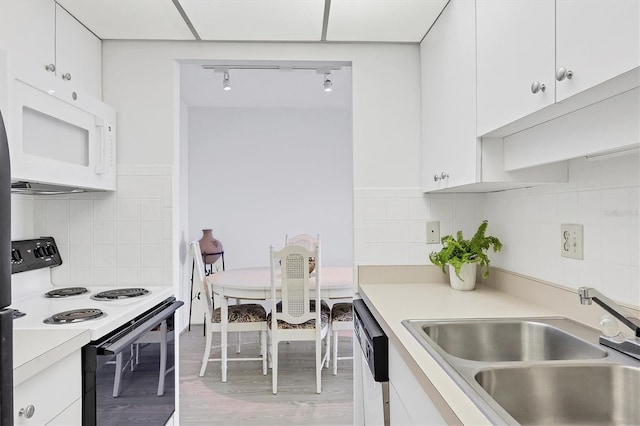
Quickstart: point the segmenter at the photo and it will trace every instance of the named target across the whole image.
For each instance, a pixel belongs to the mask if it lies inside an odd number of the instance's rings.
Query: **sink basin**
[[[542,365],[485,369],[475,374],[475,380],[501,407],[519,423],[525,425],[544,425],[559,424],[588,425],[592,424],[615,425],[640,425],[640,368],[608,364],[577,364],[575,365]]]
[[[607,352],[597,346],[564,331],[552,325],[530,320],[501,320],[471,320],[439,321],[422,325],[423,332],[446,353],[459,358],[476,361],[489,362],[514,361],[536,361],[592,359],[603,358],[607,356]]]

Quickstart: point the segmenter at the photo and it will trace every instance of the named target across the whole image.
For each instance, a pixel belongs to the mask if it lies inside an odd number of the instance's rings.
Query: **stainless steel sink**
[[[494,320],[479,320],[437,321],[422,326],[422,331],[437,345],[444,351],[453,356],[469,360],[490,362],[495,361],[529,361],[552,360],[570,360],[603,358],[607,356],[607,352],[597,346],[566,332],[555,326],[550,324],[532,320],[498,319]],[[570,322],[570,320],[561,320],[561,322]],[[571,324],[575,329],[575,323]]]
[[[605,425],[628,424],[640,424],[640,361],[598,344],[599,331],[563,317],[531,318],[426,320],[404,320],[403,324],[469,397],[493,424],[521,424],[544,425],[567,424],[600,424]]]
[[[525,425],[550,425],[554,424],[573,425],[601,424],[612,425],[640,425],[640,368],[607,364],[588,364],[586,365],[542,365],[483,369],[475,375],[475,379],[486,392],[507,412],[519,423]]]

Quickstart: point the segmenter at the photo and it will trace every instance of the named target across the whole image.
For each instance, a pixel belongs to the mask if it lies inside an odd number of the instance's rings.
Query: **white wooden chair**
[[[285,234],[285,246],[293,244],[305,247],[307,250],[311,251],[315,250],[315,246],[321,247],[320,244],[320,236],[318,233],[315,237],[309,234],[299,234],[289,237],[288,234]]]
[[[349,356],[338,357],[337,351],[338,347],[338,337],[341,332],[350,331],[353,337],[354,320],[353,322],[353,306],[352,302],[340,302],[334,304],[331,309],[331,323],[330,327],[332,344],[332,360],[333,374],[337,376],[337,364],[338,360],[342,360],[353,359],[353,355]]]
[[[205,324],[206,344],[199,376],[204,376],[207,364],[211,361],[221,361],[222,382],[227,382],[227,361],[262,361],[263,376],[267,374],[267,331],[266,312],[263,306],[259,304],[244,304],[228,305],[228,321],[227,332],[235,332],[256,331],[260,333],[261,347],[261,357],[227,358],[227,335],[223,333],[221,321],[221,308],[213,308],[212,293],[204,275],[204,268],[199,244],[196,239],[190,246],[192,255],[194,259],[197,273],[197,279],[202,289],[202,298],[205,314]],[[210,358],[213,333],[221,333],[221,358]]]
[[[317,244],[312,252],[302,246],[294,245],[285,246],[282,250],[276,251],[271,246],[270,253],[272,312],[268,315],[269,331],[271,340],[272,382],[273,393],[277,395],[278,357],[278,344],[282,341],[316,341],[316,392],[321,394],[321,371],[329,352],[327,347],[323,358],[322,351],[323,339],[329,340],[329,308],[320,298],[321,279],[320,274],[320,252]],[[309,268],[309,264],[312,257],[316,259],[315,280],[315,295],[311,298],[311,288]],[[277,278],[280,282],[281,294],[281,300],[277,299]]]

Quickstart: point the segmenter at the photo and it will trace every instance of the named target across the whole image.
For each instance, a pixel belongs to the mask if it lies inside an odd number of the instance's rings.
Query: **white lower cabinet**
[[[14,387],[14,425],[42,425],[49,424],[70,426],[81,424],[81,399],[82,395],[81,380],[81,355],[79,350]]]
[[[82,408],[82,399],[78,398],[72,405],[68,407],[61,413],[54,418],[51,422],[47,423],[48,426],[64,426],[79,425],[81,424]]]
[[[390,343],[389,350],[390,405],[391,425],[421,425],[425,426],[446,424],[446,422],[432,401],[417,380],[394,346]]]

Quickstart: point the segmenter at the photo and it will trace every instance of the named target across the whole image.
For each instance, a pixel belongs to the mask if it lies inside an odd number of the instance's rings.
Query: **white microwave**
[[[0,52],[0,73],[4,86],[0,91],[4,98],[1,105],[8,116],[6,120],[11,162],[11,177],[13,183],[36,187],[44,183],[76,191],[89,190],[116,190],[116,110],[83,91],[75,88],[69,83],[7,59],[8,54]]]

